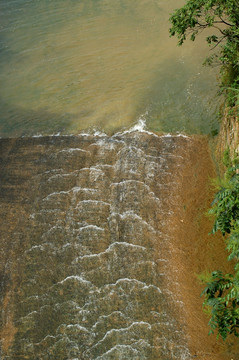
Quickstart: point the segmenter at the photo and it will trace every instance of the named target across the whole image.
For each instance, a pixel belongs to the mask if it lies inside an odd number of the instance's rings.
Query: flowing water
[[[179,149],[190,147],[191,139],[181,136],[158,136],[145,132],[133,130],[127,133],[120,133],[112,137],[83,135],[79,136],[11,139],[1,140],[1,217],[5,220],[1,226],[3,237],[1,241],[2,307],[2,359],[9,359],[173,359],[190,359],[186,340],[182,325],[178,322],[176,314],[182,307],[170,288],[170,281],[165,274],[169,264],[169,246],[172,241],[167,231],[169,220],[173,213],[170,204],[170,193],[175,186],[175,175],[186,160],[177,154]]]
[[[191,133],[210,133],[217,128],[216,114],[219,100],[216,96],[216,80],[215,69],[202,68],[202,63],[209,50],[202,36],[194,43],[187,43],[182,48],[176,47],[176,40],[169,37],[169,14],[176,8],[183,4],[184,0],[61,0],[55,1],[43,0],[39,1],[27,0],[0,0],[0,102],[1,106],[0,123],[0,137],[24,135],[62,133],[77,133],[83,129],[95,128],[112,133],[137,122],[140,116],[144,114],[148,128],[157,131],[185,131]]]

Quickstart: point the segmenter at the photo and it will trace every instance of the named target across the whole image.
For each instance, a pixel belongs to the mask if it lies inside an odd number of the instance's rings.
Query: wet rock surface
[[[181,187],[185,166],[194,167],[199,164],[190,164],[190,155],[204,142],[183,136],[159,136],[145,132],[128,132],[111,137],[83,135],[76,136],[0,139],[0,171],[1,253],[0,257],[1,287],[1,353],[2,359],[145,359],[180,360],[191,359],[187,329],[187,320],[183,316],[183,296],[177,294],[177,279],[172,263],[177,257],[173,252],[176,233],[168,230],[178,213],[176,190]]]

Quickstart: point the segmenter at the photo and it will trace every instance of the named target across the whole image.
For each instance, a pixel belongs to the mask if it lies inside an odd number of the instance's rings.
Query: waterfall
[[[185,360],[191,358],[183,325],[178,315],[183,310],[181,302],[170,287],[175,280],[167,276],[170,266],[170,248],[174,245],[168,229],[173,213],[172,191],[177,185],[176,177],[188,159],[180,154],[190,147],[192,140],[186,136],[174,135],[159,136],[139,128],[110,137],[103,134],[71,136],[55,136],[12,139],[1,139],[1,182],[0,186],[2,229],[1,279],[2,339],[1,354],[3,359],[82,359],[86,360],[127,359],[170,359]]]

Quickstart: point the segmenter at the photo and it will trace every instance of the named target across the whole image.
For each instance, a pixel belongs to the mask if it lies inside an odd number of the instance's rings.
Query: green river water
[[[188,43],[180,48],[176,46],[176,40],[169,37],[169,16],[172,11],[183,4],[183,0],[43,0],[39,1],[27,0],[1,0],[0,5],[0,133],[1,137],[44,134],[77,134],[83,130],[96,128],[110,134],[122,128],[128,128],[143,118],[146,122],[148,128],[155,131],[199,133],[210,133],[217,128],[217,115],[219,100],[216,94],[216,80],[215,69],[203,68],[201,64],[209,50],[202,37],[195,43]]]

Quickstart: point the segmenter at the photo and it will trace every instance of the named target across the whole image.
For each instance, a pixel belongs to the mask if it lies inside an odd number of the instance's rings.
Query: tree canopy
[[[211,46],[211,50],[218,49],[219,51],[212,53],[204,62],[208,64],[218,64],[222,66],[222,86],[238,89],[239,85],[239,0],[188,0],[182,8],[176,9],[170,18],[171,25],[170,32],[170,36],[177,36],[179,40],[177,44],[182,45],[187,38],[189,38],[193,41],[204,29],[211,29],[210,34],[205,36],[207,43]],[[232,97],[238,94],[232,91]]]

